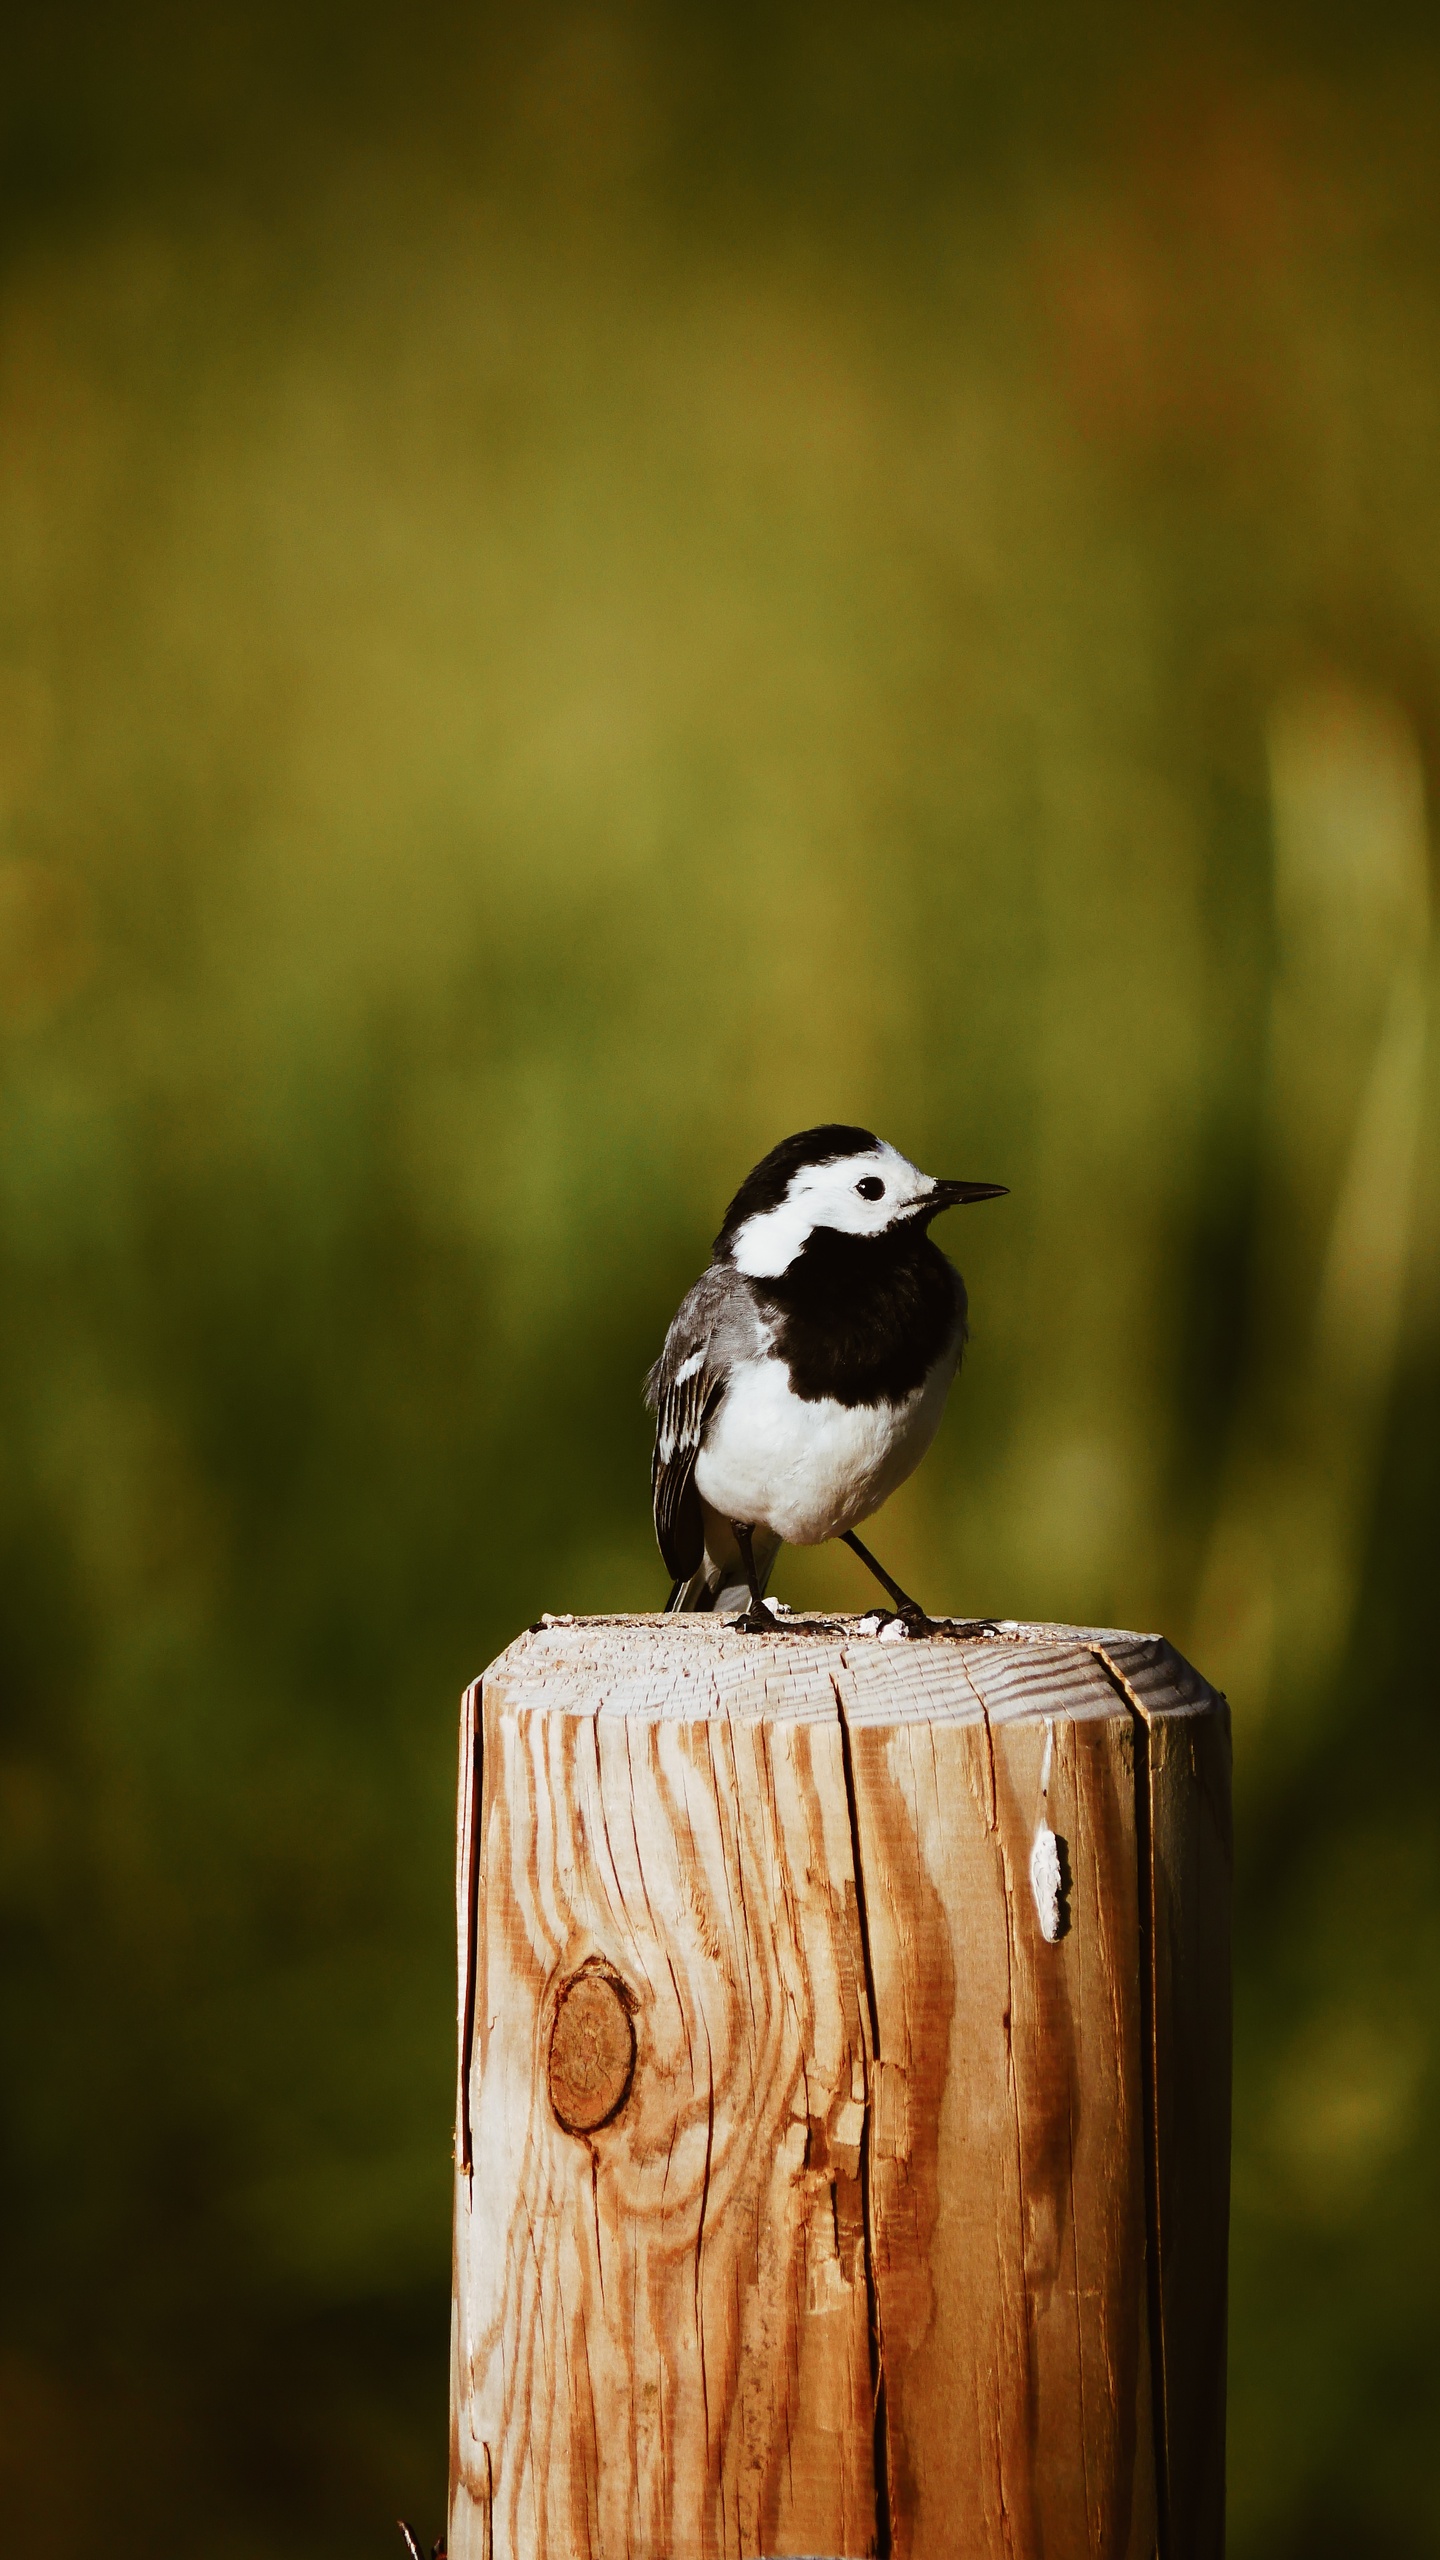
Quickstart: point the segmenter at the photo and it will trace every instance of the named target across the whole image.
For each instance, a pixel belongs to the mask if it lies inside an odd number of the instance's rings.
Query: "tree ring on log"
[[[549,2089],[553,2112],[564,2130],[580,2137],[593,2134],[612,2121],[624,2105],[632,2085],[636,2056],[632,1995],[618,1975],[602,1963],[591,1962],[570,1979],[560,1991],[550,2040]]]

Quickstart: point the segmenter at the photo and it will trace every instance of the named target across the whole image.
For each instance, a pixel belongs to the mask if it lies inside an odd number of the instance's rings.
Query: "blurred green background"
[[[60,2560],[395,2560],[394,2514],[440,2530],[446,2444],[453,1733],[460,1684],[539,1610],[658,1606],[640,1377],[742,1171],[783,1132],[828,1116],[874,1124],[928,1166],[1014,1187],[946,1234],[971,1283],[975,1344],[944,1436],[878,1541],[934,1606],[1165,1627],[1234,1698],[1240,1847],[1232,2426],[1233,2560],[1440,2553],[1439,1741],[1431,1573],[1440,1519],[1440,1203],[1430,829],[1440,728],[1440,31],[1420,9],[732,6],[135,5],[10,13],[0,114],[0,1678],[0,2286],[0,2542]],[[859,1567],[831,1550],[781,1562],[786,1597],[864,1605]]]

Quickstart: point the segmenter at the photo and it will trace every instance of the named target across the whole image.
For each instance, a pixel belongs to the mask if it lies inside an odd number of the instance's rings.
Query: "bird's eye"
[[[855,1186],[858,1194],[869,1202],[883,1198],[885,1185],[879,1177],[869,1176],[860,1179]]]

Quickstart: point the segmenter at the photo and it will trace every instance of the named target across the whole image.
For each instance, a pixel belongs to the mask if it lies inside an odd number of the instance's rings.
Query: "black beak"
[[[1008,1195],[1008,1186],[991,1183],[958,1181],[938,1181],[922,1205],[924,1214],[929,1217],[951,1207]]]

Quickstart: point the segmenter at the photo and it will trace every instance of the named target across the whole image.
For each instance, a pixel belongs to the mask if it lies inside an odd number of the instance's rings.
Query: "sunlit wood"
[[[1158,1640],[1045,1627],[892,1642],[870,1621],[829,1621],[753,1638],[714,1618],[550,1621],[512,1645],[464,1702],[459,1856],[460,2010],[451,2560],[787,2560],[787,2554],[950,2560],[1213,2560],[1220,2553],[1228,2136],[1228,1725],[1224,1705]]]

